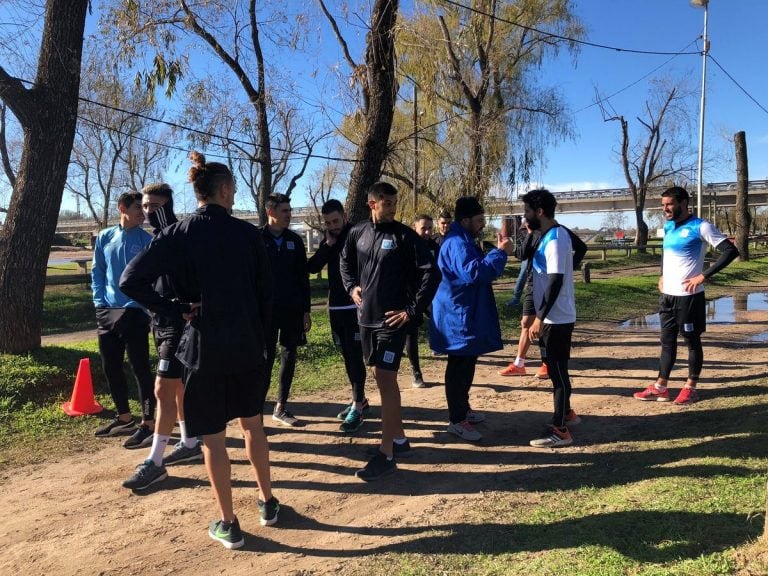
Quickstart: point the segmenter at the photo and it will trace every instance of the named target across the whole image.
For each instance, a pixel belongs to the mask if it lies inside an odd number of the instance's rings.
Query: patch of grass
[[[43,335],[57,334],[84,330],[95,328],[96,322],[91,288],[80,283],[75,285],[47,286],[45,290],[43,309]]]

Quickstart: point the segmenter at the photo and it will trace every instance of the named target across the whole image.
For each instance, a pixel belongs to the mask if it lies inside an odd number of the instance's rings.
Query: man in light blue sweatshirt
[[[93,300],[96,310],[98,339],[103,368],[116,409],[117,415],[115,419],[96,430],[96,437],[105,437],[134,432],[123,445],[131,450],[151,445],[154,426],[154,414],[156,402],[153,388],[154,380],[149,361],[149,344],[148,340],[150,317],[140,305],[121,292],[119,288],[120,277],[127,264],[150,243],[152,236],[141,228],[145,218],[142,208],[142,194],[137,192],[127,192],[118,197],[118,208],[120,215],[120,224],[102,231],[97,237],[93,256],[92,275]],[[129,406],[127,384],[123,369],[125,350],[138,385],[142,414],[141,425],[137,428]]]

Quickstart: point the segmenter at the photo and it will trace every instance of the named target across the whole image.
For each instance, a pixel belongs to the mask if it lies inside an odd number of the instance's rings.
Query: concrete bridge
[[[558,202],[557,213],[587,213],[634,210],[634,202],[628,188],[610,189],[585,190],[579,191],[553,192]],[[736,203],[736,182],[708,183],[702,191],[702,201],[705,215],[716,207],[733,207]],[[523,215],[523,204],[516,199],[487,198],[485,202],[487,210],[499,215]],[[749,181],[748,200],[750,206],[768,206],[768,180]],[[646,197],[645,210],[660,208],[660,195],[664,189],[659,188],[650,191]],[[691,205],[696,206],[696,189],[689,189],[692,199]]]
[[[591,213],[634,210],[634,206],[631,194],[627,188],[603,189],[560,192],[554,193],[558,201],[558,213]],[[705,217],[713,207],[734,207],[736,202],[736,183],[732,182],[708,183],[703,191],[704,213]],[[485,206],[489,213],[496,215],[523,215],[523,204],[516,199],[511,199],[488,197],[485,201]],[[84,218],[77,220],[59,221],[56,232],[65,236],[97,232],[94,223],[91,219]],[[750,206],[768,206],[768,180],[749,181],[749,191],[748,196]],[[316,220],[316,213],[314,207],[294,207],[292,221],[297,224]],[[660,208],[659,198],[662,188],[650,191],[646,200],[646,210]],[[258,214],[253,211],[234,211],[237,217],[258,225]],[[694,206],[695,202],[696,190],[689,190]],[[110,225],[118,223],[116,218]]]

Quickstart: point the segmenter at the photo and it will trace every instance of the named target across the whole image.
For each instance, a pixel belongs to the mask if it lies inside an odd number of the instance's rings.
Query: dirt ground
[[[411,389],[406,360],[400,378],[406,426],[415,454],[399,461],[397,475],[368,485],[352,475],[364,462],[363,450],[376,442],[379,422],[371,418],[357,436],[341,436],[335,415],[346,399],[344,391],[295,398],[291,408],[308,423],[305,427],[290,429],[268,425],[275,495],[283,502],[277,526],[265,528],[259,526],[254,477],[247,461],[241,433],[232,425],[228,440],[233,466],[235,508],[246,536],[245,548],[230,552],[207,537],[207,524],[217,514],[202,464],[170,467],[168,480],[139,495],[123,489],[120,484],[147,453],[122,449],[122,439],[107,439],[97,453],[56,454],[44,463],[5,472],[0,481],[0,506],[4,520],[0,529],[0,574],[254,574],[345,574],[362,565],[368,553],[403,550],[423,538],[432,553],[440,549],[440,534],[465,521],[485,490],[525,491],[548,471],[578,454],[622,449],[611,445],[620,427],[640,427],[647,416],[682,410],[707,410],[707,398],[767,369],[765,344],[748,341],[752,335],[768,331],[768,312],[752,312],[738,317],[750,324],[711,325],[705,335],[705,370],[701,388],[702,401],[688,408],[633,401],[630,393],[652,382],[658,362],[658,333],[652,329],[619,330],[615,324],[593,323],[577,326],[571,371],[574,387],[572,405],[584,420],[574,431],[575,445],[554,451],[529,448],[528,441],[539,433],[551,407],[551,388],[533,377],[538,362],[532,362],[527,377],[504,378],[495,374],[513,355],[511,342],[500,352],[480,359],[471,399],[473,408],[487,413],[487,422],[478,426],[485,439],[476,445],[459,441],[445,431],[447,415],[443,389],[438,383],[424,389]],[[424,375],[429,382],[442,382],[443,360],[434,359]],[[685,369],[677,367],[674,386],[679,387]],[[368,394],[375,405],[379,396],[371,383]]]

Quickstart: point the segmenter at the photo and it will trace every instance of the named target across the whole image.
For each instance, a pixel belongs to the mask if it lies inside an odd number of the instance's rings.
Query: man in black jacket
[[[165,466],[185,462],[202,461],[203,457],[200,441],[187,433],[183,407],[184,390],[182,380],[182,364],[175,356],[185,323],[182,315],[168,316],[153,314],[151,327],[159,360],[155,385],[155,396],[157,400],[156,421],[150,452],[146,460],[137,467],[133,475],[122,483],[124,487],[135,490],[143,490],[167,477]],[[168,184],[151,184],[142,188],[142,207],[156,237],[164,228],[178,222],[173,207],[173,191]],[[166,276],[161,276],[155,283],[155,291],[169,299],[176,298],[172,280]],[[164,454],[177,416],[182,439],[166,458]]]
[[[176,355],[184,366],[184,408],[189,435],[202,436],[206,467],[221,516],[209,525],[209,536],[229,548],[238,548],[245,542],[233,509],[230,462],[226,447],[226,426],[229,420],[239,418],[244,434],[247,454],[256,474],[262,526],[276,523],[279,505],[271,490],[269,451],[262,418],[266,381],[266,338],[272,306],[272,282],[269,261],[258,229],[231,216],[235,190],[234,178],[226,165],[206,162],[201,154],[194,154],[195,165],[189,173],[200,205],[195,214],[163,230],[122,274],[120,289],[153,312],[168,317],[183,315],[187,321]],[[155,291],[153,285],[157,278],[164,275],[171,277],[178,300],[171,300]]]
[[[308,261],[307,266],[310,274],[317,274],[327,265],[329,286],[328,303],[329,316],[332,335],[335,345],[340,348],[345,365],[346,372],[352,388],[352,403],[338,414],[338,418],[343,420],[339,430],[346,433],[356,432],[360,427],[369,408],[365,392],[366,370],[362,354],[360,330],[357,318],[357,307],[344,288],[340,272],[340,254],[351,226],[348,222],[343,206],[338,200],[332,199],[323,204],[321,211],[325,226],[325,236],[316,252]]]
[[[368,204],[371,210],[371,219],[357,224],[349,231],[341,257],[341,273],[345,288],[359,309],[358,314],[364,359],[372,369],[381,395],[382,431],[381,444],[363,469],[357,471],[356,475],[363,480],[372,481],[395,472],[396,468],[393,455],[405,453],[410,450],[402,424],[400,393],[397,381],[397,374],[404,345],[407,327],[412,320],[420,316],[431,302],[440,281],[440,274],[426,245],[411,228],[395,220],[397,201],[397,189],[385,182],[378,182],[372,185],[368,193]]]
[[[286,408],[295,371],[297,351],[298,346],[306,344],[306,334],[311,328],[309,280],[305,247],[301,237],[289,229],[291,218],[290,198],[282,194],[271,194],[266,201],[268,223],[262,230],[262,236],[272,266],[273,294],[272,328],[268,334],[267,349],[267,365],[270,378],[276,355],[278,341],[281,347],[278,394],[272,417],[274,421],[286,426],[297,426],[301,422]]]

